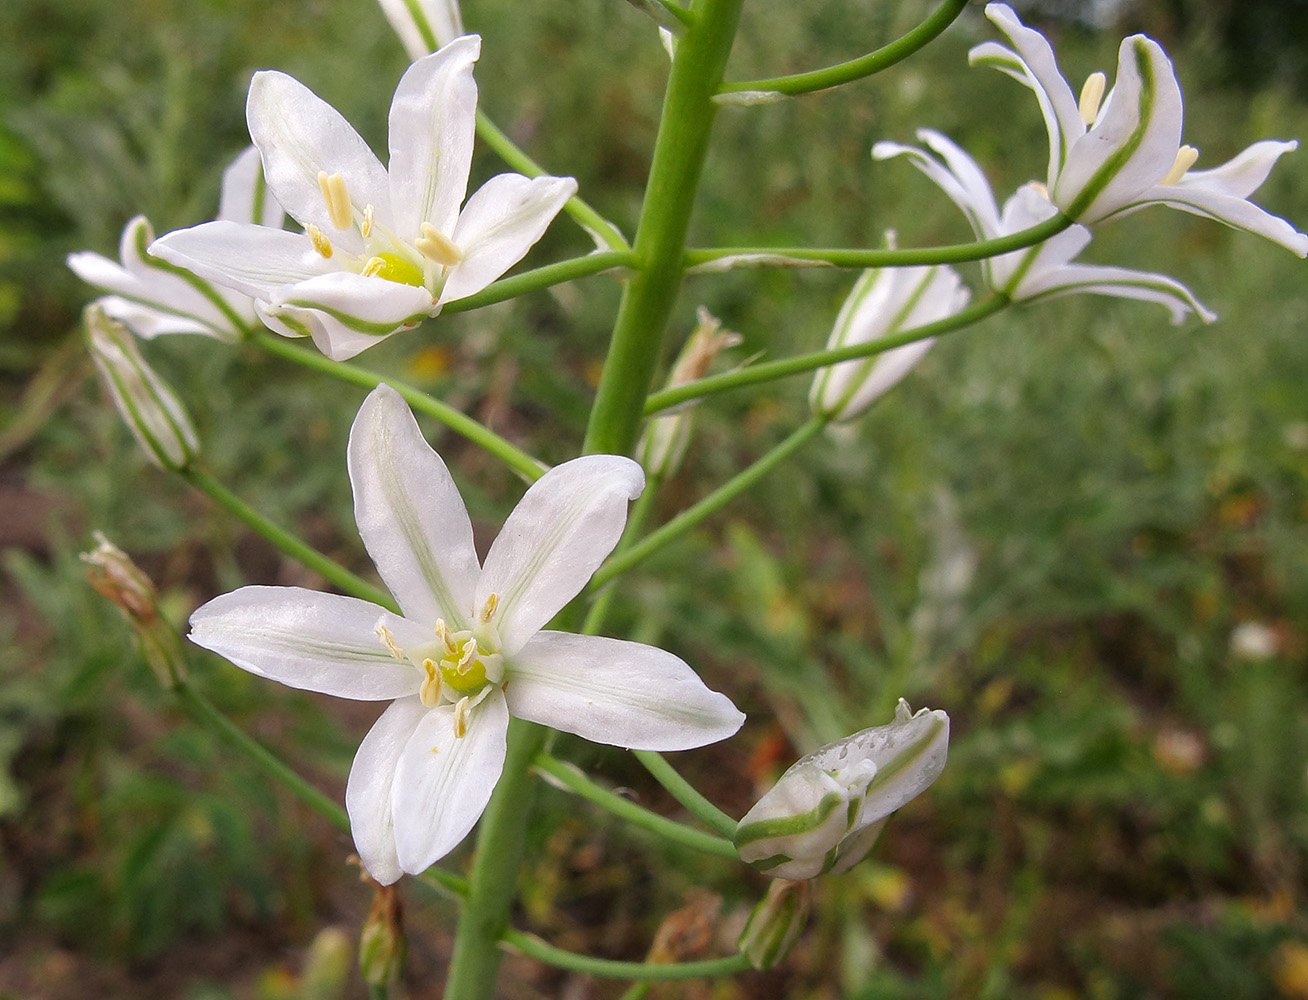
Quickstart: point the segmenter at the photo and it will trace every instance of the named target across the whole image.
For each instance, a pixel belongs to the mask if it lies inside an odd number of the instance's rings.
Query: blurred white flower
[[[220,220],[169,234],[151,245],[151,254],[255,298],[259,317],[276,332],[292,337],[309,336],[330,359],[347,359],[398,331],[437,314],[444,303],[473,294],[494,281],[527,253],[577,188],[574,179],[506,173],[492,178],[462,206],[471,166],[477,96],[472,70],[480,51],[480,37],[470,34],[413,63],[398,84],[389,117],[390,162],[387,170],[341,115],[293,78],[271,70],[254,74],[247,104],[248,127],[262,158],[269,186],[290,215],[306,228],[304,234]]]
[[[464,34],[460,8],[457,0],[377,0],[383,13],[400,39],[411,61],[415,61],[438,49]]]
[[[1167,308],[1174,324],[1182,322],[1191,311],[1208,323],[1217,316],[1200,303],[1186,286],[1165,275],[1124,268],[1078,264],[1070,262],[1092,241],[1089,229],[1075,224],[1044,242],[982,261],[988,286],[1015,301],[1031,301],[1082,292],[1157,302]],[[987,178],[969,154],[942,133],[921,128],[916,135],[929,149],[883,141],[874,145],[873,156],[881,160],[904,154],[961,209],[979,238],[991,239],[1020,232],[1052,217],[1057,211],[1039,184],[1026,184],[1007,200],[1001,213]]]
[[[403,613],[402,617],[366,601],[294,588],[251,586],[214,599],[192,614],[190,639],[252,672],[294,687],[360,700],[394,700],[362,742],[352,767],[345,797],[356,846],[369,873],[383,885],[422,871],[456,846],[476,823],[502,770],[510,714],[604,744],[661,751],[698,747],[734,734],[745,718],[724,695],[710,691],[682,659],[637,642],[541,630],[577,594],[622,535],[629,500],[641,492],[645,479],[637,463],[623,457],[592,454],[555,467],[529,488],[480,565],[470,520],[453,479],[397,392],[382,384],[367,398],[355,421],[349,441],[349,467],[360,536]]]
[[[1275,657],[1280,651],[1279,637],[1274,629],[1262,623],[1256,622],[1242,622],[1233,629],[1229,641],[1230,652],[1237,658],[1248,660],[1263,660]]]
[[[943,770],[948,753],[949,719],[944,711],[923,709],[914,714],[901,698],[893,723],[868,729],[825,746],[796,762],[739,822],[734,841],[741,858],[771,877],[793,880],[810,879],[825,873],[843,873],[867,855],[890,814],[930,786]]]
[[[127,223],[120,241],[120,264],[89,250],[68,255],[67,265],[84,281],[110,293],[97,301],[105,314],[147,339],[169,333],[196,333],[234,342],[257,320],[251,296],[210,284],[210,282],[146,253],[156,236],[146,216],[138,215]],[[258,151],[250,146],[224,170],[217,219],[238,223],[255,223],[275,229],[282,225],[284,213],[264,182]]]
[[[1111,91],[1102,71],[1091,74],[1077,98],[1059,69],[1051,46],[1042,34],[1025,26],[1007,4],[989,3],[986,16],[1008,35],[1014,49],[990,41],[972,48],[970,62],[999,69],[1031,88],[1037,99],[1049,134],[1050,154],[1047,187],[1054,204],[1072,218],[1089,226],[1155,204],[1164,204],[1269,238],[1302,257],[1308,257],[1308,236],[1247,200],[1264,181],[1281,155],[1297,148],[1297,141],[1259,141],[1223,165],[1203,172],[1191,170],[1199,155],[1194,147],[1181,145],[1183,101],[1171,62],[1157,42],[1143,35],[1131,35],[1120,44],[1117,78]]]
[[[845,301],[837,317],[826,348],[831,349],[868,343],[927,325],[959,312],[971,296],[956,272],[947,266],[871,269],[864,272]],[[866,358],[852,359],[816,371],[810,394],[812,410],[833,421],[850,421],[863,413],[873,402],[900,382],[920,361],[934,343],[934,338],[925,338]]]

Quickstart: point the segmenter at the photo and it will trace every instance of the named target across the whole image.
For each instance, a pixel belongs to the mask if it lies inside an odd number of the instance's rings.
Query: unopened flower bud
[[[873,269],[864,272],[841,308],[827,346],[831,349],[863,344],[890,337],[945,319],[965,307],[970,294],[955,271],[946,266]],[[814,411],[834,421],[848,421],[862,414],[873,402],[903,379],[918,363],[934,343],[934,338],[925,338],[872,356],[845,361],[817,371],[809,396]]]
[[[189,417],[177,396],[144,360],[137,346],[135,337],[121,324],[109,318],[101,306],[93,302],[84,312],[87,341],[93,360],[120,413],[135,437],[155,464],[165,469],[179,470],[190,464],[198,448],[197,436]]]
[[[756,970],[768,970],[785,958],[803,930],[810,909],[811,883],[807,881],[794,881],[778,878],[770,884],[767,893],[750,914],[738,941],[738,949]]]
[[[637,458],[649,477],[666,478],[675,473],[683,458],[689,442],[691,427],[691,414],[688,404],[669,413],[651,418],[637,447]],[[684,345],[673,366],[666,383],[668,389],[703,378],[721,351],[738,345],[742,339],[739,334],[721,329],[721,322],[701,306],[697,311],[698,325]]]
[[[943,711],[923,709],[914,714],[901,698],[892,724],[871,728],[825,746],[796,762],[740,821],[733,841],[742,859],[770,876],[793,880],[809,879],[825,873],[843,873],[868,854],[889,815],[931,785],[943,770],[947,757],[949,718]]]
[[[361,932],[359,948],[359,964],[364,981],[371,986],[381,986],[399,977],[403,967],[407,946],[403,925],[401,904],[394,885],[377,885],[372,906]]]
[[[340,927],[326,927],[316,935],[307,952],[297,994],[303,1000],[338,1000],[345,996],[350,974],[350,964],[352,956],[352,944],[348,935]]]
[[[379,0],[383,13],[400,39],[410,59],[415,61],[443,46],[464,33],[458,0]]]
[[[132,628],[143,656],[163,684],[173,688],[184,675],[185,656],[178,632],[160,613],[158,593],[152,581],[123,551],[113,544],[99,531],[94,536],[98,544],[95,549],[80,556],[88,565],[87,577],[93,588],[117,606]]]

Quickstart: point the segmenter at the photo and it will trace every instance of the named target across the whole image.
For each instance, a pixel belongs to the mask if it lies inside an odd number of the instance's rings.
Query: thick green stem
[[[734,837],[738,822],[707,799],[684,778],[659,753],[652,751],[633,751],[634,755],[657,781],[685,808],[712,829],[729,840]]]
[[[847,268],[914,266],[975,261],[1025,248],[1044,241],[1073,225],[1074,220],[1060,213],[1032,227],[1004,236],[967,243],[924,248],[885,249],[785,247],[740,247],[690,248],[685,253],[686,267],[708,264],[719,259],[741,256],[811,261]]]
[[[748,959],[739,954],[723,958],[674,963],[633,962],[597,958],[568,951],[549,944],[537,937],[511,929],[503,935],[505,945],[541,961],[558,967],[599,977],[655,981],[665,981],[715,977],[735,974],[750,969]]]
[[[873,75],[910,56],[942,33],[961,14],[969,0],[946,0],[941,6],[916,27],[897,40],[861,57],[818,70],[779,77],[725,84],[721,89],[722,94],[745,91],[763,91],[795,96],[826,90]]]
[[[262,331],[252,335],[252,341],[271,353],[304,366],[366,389],[371,389],[384,382],[396,390],[413,409],[435,419],[499,458],[530,482],[535,482],[546,470],[545,465],[460,411],[414,387],[389,377],[347,362],[333,361],[314,351],[303,348],[280,336]]]
[[[887,338],[815,352],[770,362],[761,362],[651,394],[646,401],[645,411],[647,416],[689,401],[751,385],[809,372],[843,361],[875,355],[909,343],[955,331],[976,323],[1009,305],[1011,301],[1006,295],[995,293],[949,317]]]
[[[593,589],[602,586],[696,526],[757,483],[762,478],[816,436],[828,423],[822,416],[814,416],[774,448],[736,476],[633,546],[612,558],[596,572],[592,579]]]
[[[398,613],[398,607],[389,594],[346,569],[294,535],[272,522],[217,481],[195,466],[189,466],[178,471],[192,486],[204,493],[226,510],[287,554],[349,595],[374,603]]]
[[[498,943],[508,928],[508,920],[525,846],[527,822],[530,815],[534,786],[530,771],[533,760],[542,749],[549,730],[516,718],[510,721],[505,766],[480,822],[480,832],[466,899],[458,920],[454,950],[444,996],[446,1000],[490,1000],[494,997],[498,969],[502,956]]]
[[[664,334],[680,289],[686,237],[717,107],[712,98],[720,85],[734,37],[743,0],[698,0],[691,9],[692,21],[677,43],[634,247],[639,260],[638,269],[624,291],[584,443],[586,453],[628,454],[635,444],[641,418],[641,402],[648,393]]]
[[[534,765],[536,769],[576,794],[621,818],[667,839],[701,851],[734,860],[738,860],[738,854],[731,840],[698,830],[661,816],[599,785],[578,768],[546,753],[541,753],[535,758]]]

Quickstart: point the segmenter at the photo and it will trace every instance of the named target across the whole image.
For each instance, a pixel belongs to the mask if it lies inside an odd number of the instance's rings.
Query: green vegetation
[[[1308,290],[1301,260],[1254,238],[1156,207],[1101,231],[1087,258],[1166,272],[1189,284],[1222,319],[1173,329],[1156,306],[1085,297],[1007,311],[947,340],[858,426],[822,438],[702,527],[633,570],[615,594],[607,631],[674,649],[751,716],[740,738],[677,761],[710,799],[738,817],[799,752],[890,717],[899,696],[951,713],[951,760],[938,784],[894,819],[869,862],[817,887],[815,917],[795,953],[774,972],[715,987],[715,996],[1036,1000],[1308,997],[1304,877],[1308,861]],[[308,997],[305,949],[330,924],[355,935],[368,905],[342,835],[191,721],[135,654],[127,627],[87,585],[77,555],[102,528],[153,576],[178,627],[201,601],[247,582],[324,585],[184,483],[149,465],[95,384],[75,323],[89,292],[61,263],[73,249],[114,254],[123,223],[143,211],[161,233],[211,216],[221,167],[244,145],[243,98],[250,71],[271,65],[299,76],[381,146],[390,92],[406,61],[372,0],[103,4],[88,0],[8,0],[0,15],[0,811],[0,996]],[[1045,140],[1033,99],[1010,80],[965,66],[966,47],[990,33],[972,10],[928,50],[880,77],[825,95],[719,114],[692,243],[876,246],[891,227],[904,247],[969,239],[963,220],[907,163],[871,163],[870,144],[936,126],[969,146],[1004,193],[1043,170]],[[485,111],[551,172],[576,174],[585,198],[631,237],[668,64],[648,19],[620,0],[466,0],[465,22],[486,37],[478,79]],[[372,580],[352,522],[344,436],[363,395],[260,350],[186,337],[145,346],[195,416],[207,469],[245,501]],[[490,308],[439,318],[368,353],[366,365],[411,381],[547,462],[578,450],[619,288],[603,275]],[[519,923],[557,945],[638,962],[664,913],[704,916],[703,886],[722,896],[723,925],[742,917],[763,883],[727,862],[671,846],[546,786]],[[351,754],[374,710],[275,688],[193,648],[191,683],[339,802]],[[684,336],[701,302],[745,339],[735,358],[820,349],[854,273],[814,268],[691,278],[673,325]],[[927,5],[750,0],[729,76],[754,80],[850,57],[917,24]],[[807,377],[715,397],[700,407],[687,465],[653,505],[650,529],[713,489],[807,420]],[[1219,90],[1208,39],[1166,39],[1188,98],[1187,138],[1211,166],[1262,136],[1308,139],[1308,106],[1288,92]],[[519,476],[472,444],[424,421],[486,531],[518,500]],[[438,996],[455,909],[407,884],[410,996]],[[551,751],[666,815],[679,809],[629,756],[563,739]],[[1308,152],[1288,156],[1257,197],[1280,215],[1308,224]],[[1066,27],[1058,45],[1070,78],[1113,64],[1116,41]],[[505,995],[559,995],[564,975],[521,957],[506,964]],[[590,238],[562,217],[526,262],[531,267],[587,250]],[[480,146],[472,185],[502,168]]]

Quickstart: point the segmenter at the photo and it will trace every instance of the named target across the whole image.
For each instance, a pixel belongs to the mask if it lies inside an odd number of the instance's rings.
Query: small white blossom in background
[[[673,475],[684,457],[689,441],[692,424],[692,403],[667,413],[657,415],[648,422],[636,449],[636,456],[648,475],[664,479]],[[743,340],[738,333],[721,329],[721,322],[701,305],[697,311],[697,325],[676,359],[667,379],[666,389],[682,385],[704,377],[720,352],[738,345]]]
[[[251,81],[246,118],[272,191],[289,214],[305,228],[303,234],[221,220],[169,234],[151,245],[151,254],[254,298],[259,317],[273,330],[288,337],[309,336],[330,359],[343,360],[438,312],[445,303],[479,292],[520,260],[537,241],[577,188],[574,179],[506,173],[493,177],[463,204],[471,166],[478,96],[472,68],[480,53],[480,37],[468,34],[413,63],[397,85],[389,116],[390,169],[384,166],[342,116],[296,80],[279,72],[261,71]]]
[[[645,485],[641,468],[625,456],[590,455],[556,466],[530,487],[480,564],[474,547],[471,522],[448,469],[425,441],[411,412],[396,391],[382,384],[364,402],[351,431],[348,461],[360,536],[404,616],[354,598],[283,587],[250,586],[214,599],[192,614],[190,639],[245,669],[290,686],[358,700],[394,700],[359,746],[347,785],[346,804],[358,853],[371,876],[384,885],[424,870],[459,844],[484,810],[503,767],[510,714],[604,744],[665,752],[701,746],[733,735],[745,719],[726,696],[709,690],[687,664],[672,654],[643,643],[541,630],[583,587],[623,533],[628,503]]]
[[[379,5],[412,61],[420,59],[464,34],[460,8],[457,0],[378,0]]]
[[[892,724],[871,728],[823,747],[796,762],[740,821],[734,839],[740,858],[769,876],[791,880],[809,879],[828,873],[842,874],[868,854],[890,814],[930,786],[943,770],[948,753],[949,719],[944,711],[921,709],[915,714],[901,698]]]
[[[1232,655],[1239,659],[1250,660],[1264,660],[1274,658],[1280,651],[1280,639],[1274,629],[1262,623],[1256,622],[1242,622],[1233,629],[1229,641],[1229,647]]]
[[[1254,143],[1228,162],[1211,170],[1192,171],[1199,150],[1182,144],[1183,100],[1171,62],[1157,42],[1143,35],[1132,35],[1121,43],[1116,81],[1109,92],[1104,73],[1092,73],[1077,97],[1059,69],[1051,45],[1040,33],[1025,26],[1007,4],[989,3],[985,14],[1011,39],[1013,50],[991,41],[974,47],[969,54],[970,63],[999,69],[1029,87],[1035,94],[1048,131],[1050,149],[1047,188],[1054,205],[1087,226],[1125,215],[1152,204],[1163,204],[1263,236],[1307,258],[1308,237],[1283,220],[1247,200],[1266,179],[1281,154],[1297,149],[1297,142],[1267,140]]]
[[[145,340],[164,334],[189,333],[206,335],[230,342],[239,340],[246,329],[258,321],[251,297],[213,284],[190,273],[178,273],[174,266],[148,255],[147,248],[156,238],[147,218],[138,215],[126,225],[120,241],[120,264],[89,250],[68,255],[67,264],[82,280],[111,294],[96,300],[106,315],[128,327]],[[264,181],[258,151],[250,146],[224,170],[217,219],[235,223],[256,224],[276,229],[282,226],[284,213]]]
[[[1091,231],[1084,226],[1075,225],[1032,247],[986,259],[982,265],[988,287],[1016,302],[1029,302],[1076,293],[1089,293],[1155,302],[1168,309],[1173,324],[1181,323],[1192,311],[1207,323],[1217,318],[1184,285],[1165,275],[1118,267],[1077,264],[1071,262],[1091,241]],[[1007,200],[1001,212],[987,178],[973,158],[949,138],[931,129],[919,129],[917,135],[928,149],[885,141],[874,144],[872,157],[881,160],[903,155],[941,189],[965,215],[977,236],[985,240],[1014,234],[1051,218],[1057,211],[1038,184],[1026,184]]]
[[[144,360],[137,345],[137,340],[127,328],[109,317],[99,300],[83,311],[86,337],[92,359],[118,411],[136,439],[154,464],[164,469],[179,470],[189,465],[198,451],[198,439],[190,418],[178,397]]]
[[[947,266],[871,269],[864,272],[841,308],[826,347],[830,349],[868,343],[915,329],[954,315],[966,305],[971,294],[954,270]],[[861,415],[873,402],[900,382],[921,360],[934,343],[934,338],[925,338],[869,357],[845,361],[817,371],[810,392],[810,404],[815,412],[833,421],[849,421]]]

